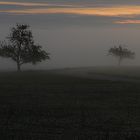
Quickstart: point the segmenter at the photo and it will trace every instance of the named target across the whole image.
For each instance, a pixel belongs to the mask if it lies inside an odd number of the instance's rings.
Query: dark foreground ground
[[[52,74],[54,73],[35,71],[37,72],[7,73],[0,73],[0,140],[136,140],[140,139],[140,83],[123,82],[115,81],[114,82],[102,80],[97,80],[64,75]]]

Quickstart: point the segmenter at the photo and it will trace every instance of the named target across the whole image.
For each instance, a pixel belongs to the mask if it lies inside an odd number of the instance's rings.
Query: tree
[[[119,47],[113,46],[115,47],[110,48],[108,52],[110,53],[108,54],[114,56],[118,58],[118,65],[120,65],[123,59],[133,59],[135,57],[135,53],[130,50],[129,50],[121,45],[117,46]]]
[[[29,28],[30,28],[29,25],[25,24],[16,24],[16,26],[12,28],[9,35],[6,39],[9,41],[5,42],[7,41],[1,41],[0,44],[0,55],[1,57],[10,58],[14,61],[16,62],[17,66],[17,70],[20,71],[21,69],[21,65],[28,63],[37,64],[35,63],[40,62],[42,61],[50,58],[48,53],[46,51],[42,50],[42,46],[38,45],[35,44],[34,41],[33,37],[32,32]]]

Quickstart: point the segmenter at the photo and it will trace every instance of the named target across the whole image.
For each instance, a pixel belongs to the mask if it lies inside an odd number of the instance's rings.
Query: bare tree
[[[135,55],[135,53],[130,50],[129,50],[121,45],[117,46],[119,47],[115,46],[111,48],[110,48],[108,52],[110,53],[108,54],[114,56],[118,58],[118,65],[120,65],[123,59],[134,59]]]
[[[42,50],[42,46],[38,45],[35,45],[34,42],[32,32],[27,24],[17,24],[16,27],[13,27],[9,35],[6,39],[8,40],[7,42],[5,41],[0,42],[0,55],[1,57],[10,58],[14,61],[16,62],[17,66],[17,70],[20,71],[21,69],[21,65],[26,63],[30,63],[35,64],[38,62],[41,62],[43,60],[49,59],[49,55],[46,51]]]

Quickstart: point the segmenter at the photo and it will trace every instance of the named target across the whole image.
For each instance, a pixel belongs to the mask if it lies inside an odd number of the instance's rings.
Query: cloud
[[[8,2],[0,1],[0,5],[10,5],[23,6],[48,6],[50,4],[44,3],[31,3],[27,2],[29,3],[25,2],[10,2],[6,1]]]
[[[134,17],[138,15],[140,15],[140,6],[112,6],[110,7],[104,7],[84,8],[53,8],[48,7],[46,8],[36,8],[16,10],[0,10],[0,12],[14,14],[72,14],[81,15],[98,16],[115,17]]]
[[[140,20],[124,20],[120,21],[116,21],[113,23],[122,24],[140,24]]]
[[[140,24],[140,20],[138,19],[140,15],[140,5],[126,5],[100,4],[94,4],[96,3],[89,5],[90,4],[80,3],[76,4],[73,2],[74,3],[70,3],[42,2],[8,2],[0,1],[0,6],[4,6],[4,10],[0,9],[1,16],[4,15],[29,15],[40,15],[50,15],[48,16],[55,15],[56,18],[58,14],[63,16],[62,20],[69,16],[66,15],[72,15],[78,17],[80,17],[79,21],[83,21],[81,17],[89,17],[88,21],[86,19],[86,22],[93,20],[94,20],[94,23],[99,23],[101,22],[105,23],[126,24]],[[56,22],[60,21],[59,20],[58,18]],[[69,19],[72,20],[74,19]]]
[[[7,5],[20,6],[33,7],[43,7],[50,6],[54,6],[58,7],[56,6],[60,7],[58,6],[63,7],[67,7],[71,6],[69,7],[73,6],[69,4],[56,4],[52,3],[40,2],[12,2],[4,1],[0,1],[0,5]]]

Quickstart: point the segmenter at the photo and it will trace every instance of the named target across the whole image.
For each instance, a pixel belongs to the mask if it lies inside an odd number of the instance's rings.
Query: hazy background
[[[12,3],[14,0],[10,0],[5,3],[0,3],[0,40],[3,40],[8,35],[10,27],[14,26],[17,23],[26,23],[30,25],[32,29],[35,38],[35,42],[41,44],[45,50],[51,53],[51,60],[42,63],[34,67],[30,65],[25,65],[24,68],[46,69],[71,67],[87,66],[108,65],[116,65],[118,61],[114,58],[107,56],[107,52],[109,48],[115,45],[124,44],[130,49],[136,52],[136,60],[124,60],[125,65],[140,65],[140,10],[134,11],[127,16],[127,8],[129,10],[136,6],[138,9],[140,5],[139,0],[87,0],[68,0],[32,0],[16,1],[19,3]],[[73,10],[73,7],[75,11],[81,8],[85,9],[92,8],[96,11],[99,7],[97,15],[93,13],[92,15],[85,14],[69,13],[65,13],[66,10],[69,9]],[[11,60],[0,58],[0,70],[7,69],[15,69],[15,64]],[[120,11],[116,9],[112,11],[110,9],[110,13],[114,12],[114,15],[109,15],[108,10],[106,15],[98,15],[99,11],[103,8],[111,8],[122,7],[122,9],[124,5],[126,15],[121,15]],[[56,12],[48,13],[45,10],[56,9]],[[34,13],[23,13],[29,10],[27,9],[32,9]],[[64,8],[64,13],[59,12],[59,8]],[[27,6],[25,2],[30,2],[31,6]],[[46,12],[38,13],[42,9]],[[33,5],[37,2],[39,6]],[[44,6],[40,4],[44,2]],[[21,9],[22,13],[18,13]],[[127,23],[117,23],[120,22],[125,22]],[[118,11],[120,12],[118,16]],[[122,10],[122,14],[124,11]]]

